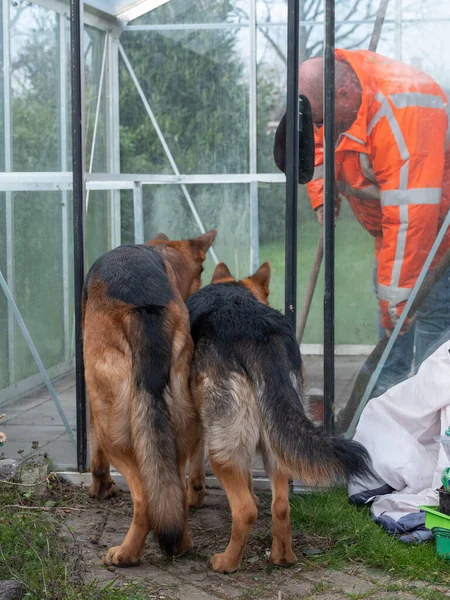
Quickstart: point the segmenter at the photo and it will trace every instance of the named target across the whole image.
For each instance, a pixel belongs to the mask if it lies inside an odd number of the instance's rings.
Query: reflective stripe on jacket
[[[360,80],[362,91],[361,105],[354,123],[336,142],[336,191],[346,197],[358,221],[374,236],[378,267],[377,291],[384,327],[391,328],[400,314],[437,235],[438,228],[450,206],[450,150],[445,151],[447,124],[447,99],[439,85],[429,76],[401,63],[367,51],[336,50],[336,59],[348,62]],[[323,204],[323,127],[316,128],[316,166],[314,178],[306,187],[314,209]],[[450,245],[449,231],[434,264]]]

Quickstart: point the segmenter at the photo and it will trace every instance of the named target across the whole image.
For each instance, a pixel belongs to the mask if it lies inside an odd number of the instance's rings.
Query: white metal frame
[[[10,31],[9,27],[10,21],[10,9],[9,2],[3,2],[2,9],[3,45],[4,97],[4,135],[5,171],[12,171],[13,166],[12,161],[12,140],[11,129],[12,125],[11,104],[11,54]],[[15,284],[14,261],[14,209],[12,195],[12,190],[5,190],[6,234],[6,281],[9,288],[14,295]],[[15,340],[15,324],[13,310],[9,302],[8,305],[8,359],[9,379],[10,383],[16,381],[15,349],[16,347]]]

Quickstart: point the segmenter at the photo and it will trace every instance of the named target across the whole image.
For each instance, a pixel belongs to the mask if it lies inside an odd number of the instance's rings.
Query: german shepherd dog
[[[353,476],[360,476],[370,472],[370,456],[361,445],[353,441],[330,439],[314,426],[305,414],[301,355],[291,325],[285,316],[268,306],[270,264],[265,262],[253,276],[236,283],[225,264],[221,263],[215,269],[212,282],[187,300],[195,349],[191,368],[190,385],[201,420],[204,437],[213,471],[226,491],[232,514],[231,538],[225,552],[212,556],[211,565],[215,571],[229,573],[238,569],[253,523],[257,517],[257,501],[252,490],[251,467],[253,455],[260,450],[266,471],[271,480],[273,539],[270,560],[275,565],[285,566],[296,562],[291,543],[289,495],[289,479],[293,473],[307,484],[314,485],[344,481]],[[204,497],[204,446],[200,443],[190,466],[189,503],[201,505]]]
[[[168,555],[181,553],[190,547],[187,523],[188,510],[185,485],[185,464],[196,438],[198,419],[189,390],[189,372],[193,348],[185,299],[199,289],[203,262],[216,234],[214,230],[194,239],[181,241],[170,241],[163,233],[144,245],[121,246],[105,254],[94,263],[85,280],[83,303],[83,336],[86,380],[90,406],[92,497],[103,499],[114,495],[114,483],[110,474],[110,462],[122,473],[129,486],[133,502],[133,521],[122,545],[109,549],[104,560],[106,565],[129,566],[138,564],[147,534],[153,530],[163,551]]]

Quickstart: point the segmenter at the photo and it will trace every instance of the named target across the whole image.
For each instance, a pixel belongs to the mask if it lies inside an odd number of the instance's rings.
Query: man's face
[[[356,117],[358,110],[358,105],[353,102],[346,88],[341,88],[336,92],[335,99],[335,131],[336,137],[350,128],[351,125]],[[302,88],[302,93],[307,96],[311,104],[313,122],[316,127],[323,127],[324,119],[323,97],[309,96],[306,90]]]

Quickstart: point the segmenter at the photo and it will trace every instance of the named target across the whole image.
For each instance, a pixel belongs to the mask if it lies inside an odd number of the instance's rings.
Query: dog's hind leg
[[[252,525],[258,516],[258,511],[248,484],[248,473],[243,472],[238,466],[234,467],[225,466],[215,461],[213,456],[210,456],[212,469],[226,492],[232,513],[232,531],[230,540],[225,552],[214,555],[211,560],[211,566],[214,571],[226,573],[232,573],[238,569],[249,537]]]
[[[273,540],[270,558],[271,563],[280,566],[289,566],[295,563],[297,559],[292,550],[291,533],[289,495],[289,477],[276,468],[270,473],[272,492],[272,516]]]
[[[259,498],[255,495],[253,485],[253,477],[251,472],[249,472],[248,477],[248,485],[250,492],[257,507],[259,507]]]
[[[206,491],[205,460],[205,446],[203,438],[199,435],[195,449],[190,458],[189,463],[188,504],[196,508],[201,508],[204,504],[204,499],[207,493]]]
[[[104,558],[104,564],[121,567],[126,567],[138,565],[144,544],[151,527],[150,520],[150,513],[147,495],[138,466],[131,455],[120,454],[120,457],[112,456],[111,458],[113,463],[126,479],[131,493],[133,504],[133,519],[130,527],[121,545],[109,549]]]
[[[92,476],[92,483],[89,489],[89,493],[90,497],[102,500],[116,496],[116,490],[114,481],[111,476],[110,471],[110,464],[102,448],[98,439],[94,415],[92,409],[90,411],[90,443],[91,457],[90,468]]]

